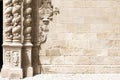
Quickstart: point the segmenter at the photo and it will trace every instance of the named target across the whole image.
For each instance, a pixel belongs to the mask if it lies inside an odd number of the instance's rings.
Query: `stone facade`
[[[58,7],[60,11],[60,13],[58,16],[54,16],[54,20],[51,23],[50,22],[47,42],[41,45],[41,49],[39,54],[40,64],[42,64],[41,68],[41,72],[44,73],[69,73],[116,73],[120,73],[120,62],[119,64],[120,57],[119,55],[120,51],[120,14],[119,16],[120,9],[120,5],[119,7],[120,1],[118,0],[62,0],[64,1],[58,0],[52,0],[54,6]]]
[[[73,73],[120,73],[120,61],[119,63],[120,57],[119,55],[120,51],[120,13],[119,15],[120,9],[120,0],[62,0],[64,1],[58,0],[35,0],[37,1],[29,0],[4,0],[3,3],[4,20],[3,29],[3,64],[2,73],[3,77],[16,78],[21,78],[29,76],[33,76],[33,74],[43,73],[51,73],[49,74],[58,73],[68,73],[66,74]]]

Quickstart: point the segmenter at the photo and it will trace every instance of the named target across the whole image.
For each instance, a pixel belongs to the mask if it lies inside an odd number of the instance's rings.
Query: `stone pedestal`
[[[9,44],[3,44],[3,53],[4,51],[3,58],[3,64],[4,62],[1,73],[2,75],[2,77],[13,78],[23,78],[23,72],[21,66],[21,52],[22,44],[18,43],[13,43]]]

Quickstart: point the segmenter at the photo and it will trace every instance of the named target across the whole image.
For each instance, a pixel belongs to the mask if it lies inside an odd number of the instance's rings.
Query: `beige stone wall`
[[[54,16],[54,20],[50,23],[49,27],[48,38],[46,42],[47,43],[42,44],[41,49],[39,54],[40,56],[40,64],[42,64],[42,73],[120,73],[120,0],[52,0],[54,6],[58,7],[60,10],[60,14],[56,16]]]

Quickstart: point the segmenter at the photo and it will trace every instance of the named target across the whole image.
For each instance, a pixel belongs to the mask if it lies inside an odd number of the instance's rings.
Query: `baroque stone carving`
[[[51,0],[42,0],[42,4],[40,8],[39,9],[39,19],[40,17],[39,28],[40,40],[40,44],[45,42],[47,38],[47,33],[49,30],[48,26],[49,22],[53,19],[53,15],[59,13],[59,12],[58,8],[53,8],[53,6],[51,2]]]
[[[12,53],[12,63],[14,66],[18,66],[19,64],[19,52],[15,51]]]
[[[52,0],[37,0],[32,3],[32,0],[4,0],[3,2],[4,6],[3,10],[5,15],[3,15],[5,19],[4,22],[5,28],[2,30],[4,30],[5,40],[5,44],[4,42],[3,45],[3,49],[4,51],[3,56],[4,58],[2,71],[2,75],[3,77],[5,73],[6,74],[5,77],[9,77],[11,78],[15,77],[17,78],[21,78],[24,76],[33,76],[33,73],[40,73],[40,69],[39,62],[38,57],[39,59],[39,52],[41,43],[44,43],[47,39],[47,33],[49,30],[48,26],[50,22],[53,18],[53,15],[59,13],[59,11],[57,8],[53,8],[51,1]],[[33,29],[34,29],[32,32],[32,26],[33,24],[35,25]],[[32,23],[33,22],[32,19],[35,20],[35,23]],[[40,1],[41,3],[39,4],[38,2]],[[35,10],[31,9],[34,8],[35,8]],[[7,42],[12,42],[10,43],[6,43]],[[35,39],[31,39],[32,37]],[[33,10],[34,12],[31,11]],[[31,14],[33,13],[34,15]],[[31,33],[34,32],[33,34]],[[34,36],[35,34],[35,37],[33,37]],[[38,13],[39,11],[39,15]],[[33,36],[31,36],[32,34]],[[39,37],[39,41],[38,39]],[[17,41],[17,45],[16,43]],[[34,51],[35,49],[35,53]],[[33,5],[35,6],[32,6]],[[32,64],[33,63],[35,64]]]
[[[13,36],[13,43],[15,41],[20,42],[21,36],[21,1],[23,0],[12,0],[13,8],[12,10],[13,18],[12,22],[13,24],[12,32]]]
[[[6,0],[5,3],[5,8],[6,6],[5,10],[5,14],[4,12],[5,16],[5,27],[6,25],[5,29],[6,27],[5,32],[6,38],[6,42],[11,42],[12,40],[12,26],[13,28],[12,23],[12,18],[13,20],[12,11],[13,7],[12,6],[12,0]]]
[[[32,21],[32,17],[31,12],[32,14],[32,10],[31,6],[32,0],[25,0],[24,3],[24,38],[25,38],[24,42],[31,42],[31,32],[32,26],[31,28]]]

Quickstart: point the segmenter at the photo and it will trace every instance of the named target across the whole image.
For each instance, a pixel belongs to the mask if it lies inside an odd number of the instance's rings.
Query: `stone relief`
[[[49,30],[48,26],[50,21],[53,19],[53,15],[59,13],[59,12],[58,8],[53,8],[53,6],[51,2],[51,0],[42,0],[41,4],[42,2],[42,4],[40,8],[39,9],[39,20],[40,18],[39,25],[39,30],[40,38],[39,36],[40,40],[40,44],[45,42],[47,38],[47,33]]]
[[[16,40],[20,42],[21,36],[21,0],[14,0],[12,1],[13,7],[12,13],[13,15],[13,21],[12,19],[13,26],[12,31],[13,37],[13,41],[17,41]]]
[[[15,51],[12,53],[12,63],[14,66],[18,66],[19,64],[19,52]]]
[[[31,27],[32,21],[32,14],[31,16],[32,10],[31,6],[32,0],[25,0],[24,3],[24,25],[23,23],[24,27],[24,36],[25,40],[23,41],[27,42],[31,42],[31,33],[32,25]]]

